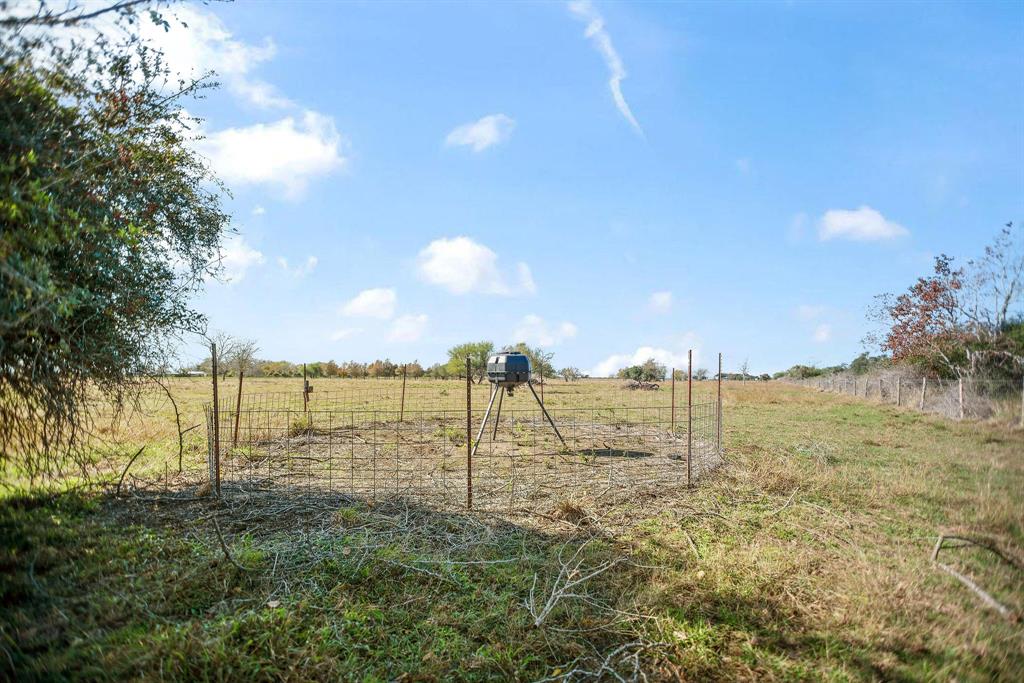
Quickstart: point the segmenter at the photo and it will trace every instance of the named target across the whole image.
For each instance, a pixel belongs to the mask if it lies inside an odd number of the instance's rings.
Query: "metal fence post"
[[[212,342],[211,347],[211,364],[213,380],[213,409],[214,463],[214,481],[211,483],[214,494],[219,497],[221,492],[220,459],[219,416],[218,375],[218,364],[216,344]]]
[[[692,387],[692,349],[688,351],[688,390],[687,407],[688,417],[687,448],[687,462],[686,479],[687,487],[691,487],[692,477]]]
[[[471,364],[470,357],[466,356],[466,435],[467,457],[467,509],[472,510],[473,501],[472,496],[472,431],[471,398],[472,389]]]
[[[674,434],[676,421],[675,380],[675,369],[674,366],[671,370],[671,407],[670,428],[670,432]]]
[[[540,379],[540,402],[543,406],[544,402],[544,375],[543,370],[544,372],[543,362],[540,365],[540,373],[539,371]]]
[[[717,430],[716,439],[718,452],[718,456],[722,458],[722,354],[718,353],[718,358],[717,401]]]
[[[924,411],[926,394],[927,377],[922,377],[922,382],[920,396],[919,406],[919,410]]]
[[[303,389],[304,409],[304,413],[308,413],[308,394],[309,396],[308,387],[307,370],[305,362],[303,363]]]
[[[399,422],[403,422],[404,414],[404,408],[406,387],[407,365],[408,364],[404,364],[402,372],[402,385],[400,407],[400,411]]]
[[[240,410],[242,394],[244,370],[240,363],[239,370],[239,379],[236,403],[236,409],[235,420],[232,443],[232,448],[237,447],[240,417]]]

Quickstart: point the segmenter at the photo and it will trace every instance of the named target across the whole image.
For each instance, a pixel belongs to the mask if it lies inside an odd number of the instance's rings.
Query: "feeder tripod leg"
[[[498,398],[498,402],[497,411],[495,416],[493,434],[491,439],[496,439],[499,425],[500,421],[500,415],[503,399],[505,392],[505,387],[500,387],[499,391],[501,392]]]
[[[478,447],[485,429],[495,398],[498,392],[498,388],[496,385],[494,389],[491,393],[490,399],[478,432],[475,443],[473,445],[471,455],[475,456]]]
[[[528,382],[527,385],[530,389],[542,411],[551,426],[565,448],[569,448],[558,429],[553,420],[548,413],[543,403],[537,394],[531,383]]]

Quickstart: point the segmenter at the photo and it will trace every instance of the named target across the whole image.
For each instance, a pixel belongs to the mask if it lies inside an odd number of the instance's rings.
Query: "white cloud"
[[[290,116],[272,123],[227,129],[206,133],[204,138],[196,142],[197,149],[208,158],[219,177],[229,184],[267,185],[281,189],[287,198],[296,198],[302,194],[312,179],[340,168],[346,161],[339,151],[342,141],[331,118],[307,109],[299,120]]]
[[[870,241],[889,240],[908,235],[909,231],[900,224],[886,219],[880,212],[866,205],[854,210],[833,209],[828,211],[822,216],[819,226],[819,236],[820,240],[843,239],[858,241]]]
[[[304,263],[294,267],[290,267],[286,258],[280,256],[277,260],[278,264],[289,274],[296,278],[302,278],[309,274],[316,268],[318,261],[317,256],[309,256]]]
[[[393,316],[397,301],[397,295],[394,289],[386,288],[373,288],[362,291],[344,305],[341,310],[344,315],[356,317],[368,317],[380,319],[389,319]]]
[[[257,205],[252,210],[252,215],[257,216],[266,214],[266,211],[263,206]]]
[[[251,72],[262,63],[274,58],[277,51],[274,42],[267,36],[259,46],[236,39],[216,15],[188,5],[179,5],[166,9],[164,15],[169,25],[167,29],[148,21],[141,21],[139,30],[142,38],[163,53],[166,64],[175,76],[186,78],[198,78],[213,71],[228,90],[245,100],[260,107],[286,107],[292,104],[277,93],[273,86],[251,76]]]
[[[649,310],[655,313],[668,313],[671,309],[673,301],[673,296],[671,291],[659,291],[651,294],[648,303]]]
[[[422,336],[426,328],[429,319],[426,314],[420,314],[416,315],[405,315],[395,319],[392,325],[388,340],[392,342],[414,342],[419,340]]]
[[[598,13],[589,0],[575,0],[569,3],[569,9],[578,18],[586,22],[585,36],[591,39],[605,61],[609,74],[609,87],[617,108],[622,115],[630,124],[636,132],[642,135],[643,131],[634,116],[622,93],[621,83],[627,76],[623,63],[612,43],[609,35],[605,29],[603,17]]]
[[[436,239],[419,253],[417,268],[418,274],[424,281],[441,287],[455,294],[466,294],[472,292],[487,294],[510,295],[518,293],[535,293],[536,286],[528,265],[521,262],[517,264],[517,282],[515,287],[510,286],[498,266],[498,255],[489,248],[465,236]]]
[[[673,351],[669,349],[647,346],[641,346],[631,354],[614,354],[606,358],[589,371],[588,374],[595,377],[603,377],[614,376],[620,368],[641,364],[650,358],[670,369],[674,367],[678,369],[687,367],[688,355],[685,350]],[[694,348],[694,366],[698,365],[698,350]]]
[[[523,342],[534,344],[544,347],[554,346],[565,340],[576,336],[578,330],[574,324],[566,321],[551,328],[541,317],[534,314],[528,314],[522,318],[514,332],[514,342]]]
[[[243,280],[249,268],[264,263],[265,259],[262,253],[248,245],[240,234],[224,240],[221,251],[221,263],[223,267],[223,277],[227,283],[233,285]]]
[[[821,343],[829,341],[832,336],[832,330],[830,324],[820,324],[815,329],[812,337],[814,342]]]
[[[524,262],[519,262],[517,265],[517,271],[520,289],[528,294],[532,294],[536,293],[536,285],[530,267]]]
[[[363,330],[360,328],[344,328],[334,331],[330,336],[330,341],[340,341],[361,333]]]
[[[480,152],[509,138],[515,125],[515,120],[501,113],[485,116],[476,121],[461,125],[452,130],[446,138],[446,146],[471,146],[474,152]]]
[[[806,321],[812,320],[823,314],[826,310],[824,306],[818,305],[803,304],[798,306],[795,312],[797,318]]]

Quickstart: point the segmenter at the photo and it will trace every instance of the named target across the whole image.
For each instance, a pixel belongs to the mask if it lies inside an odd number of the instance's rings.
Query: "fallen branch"
[[[546,600],[542,606],[538,606],[535,594],[538,578],[535,573],[526,606],[534,620],[534,625],[539,628],[555,608],[565,598],[588,598],[587,594],[574,593],[575,588],[624,561],[623,557],[599,564],[585,573],[581,570],[584,560],[580,553],[590,544],[589,540],[579,546],[568,561],[564,561],[561,556],[565,546],[559,551],[560,570],[552,585]]]
[[[989,550],[1012,565],[1017,566],[1013,561],[1005,557],[1002,553],[986,544],[976,542],[968,538],[956,536],[947,536],[940,534],[934,547],[931,559],[937,567],[955,578],[974,593],[985,605],[997,611],[1005,618],[1012,621],[1018,621],[1018,616],[1007,607],[999,602],[970,578],[947,565],[938,561],[938,556],[946,539],[954,539]]]
[[[121,489],[124,479],[127,474],[130,467],[141,454],[144,450],[146,446],[142,446],[130,459],[121,474],[116,489],[115,496],[120,496]]]
[[[773,511],[766,514],[766,517],[770,517],[778,514],[787,508],[792,502],[795,495],[799,490],[799,487],[795,487],[789,497],[783,505],[779,508]]]
[[[219,524],[216,517],[211,517],[222,550],[226,558],[233,566],[242,571],[251,571],[234,560],[228,549],[219,526]]]

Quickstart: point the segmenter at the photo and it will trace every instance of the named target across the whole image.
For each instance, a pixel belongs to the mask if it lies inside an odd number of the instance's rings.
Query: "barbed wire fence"
[[[720,382],[675,381],[675,373],[656,390],[630,389],[620,380],[586,380],[540,384],[541,409],[525,387],[504,398],[490,421],[482,428],[493,385],[474,382],[469,371],[465,380],[411,382],[406,378],[349,385],[338,391],[319,392],[304,380],[301,392],[225,395],[215,387],[216,399],[205,406],[209,478],[214,493],[282,490],[310,497],[337,495],[373,500],[399,497],[446,507],[491,510],[530,509],[577,497],[612,497],[665,486],[690,487],[722,462],[722,403]]]
[[[1024,427],[1024,378],[1005,379],[983,378],[942,378],[917,376],[897,371],[856,375],[845,373],[785,381],[823,391],[848,395],[957,419],[993,420]]]

